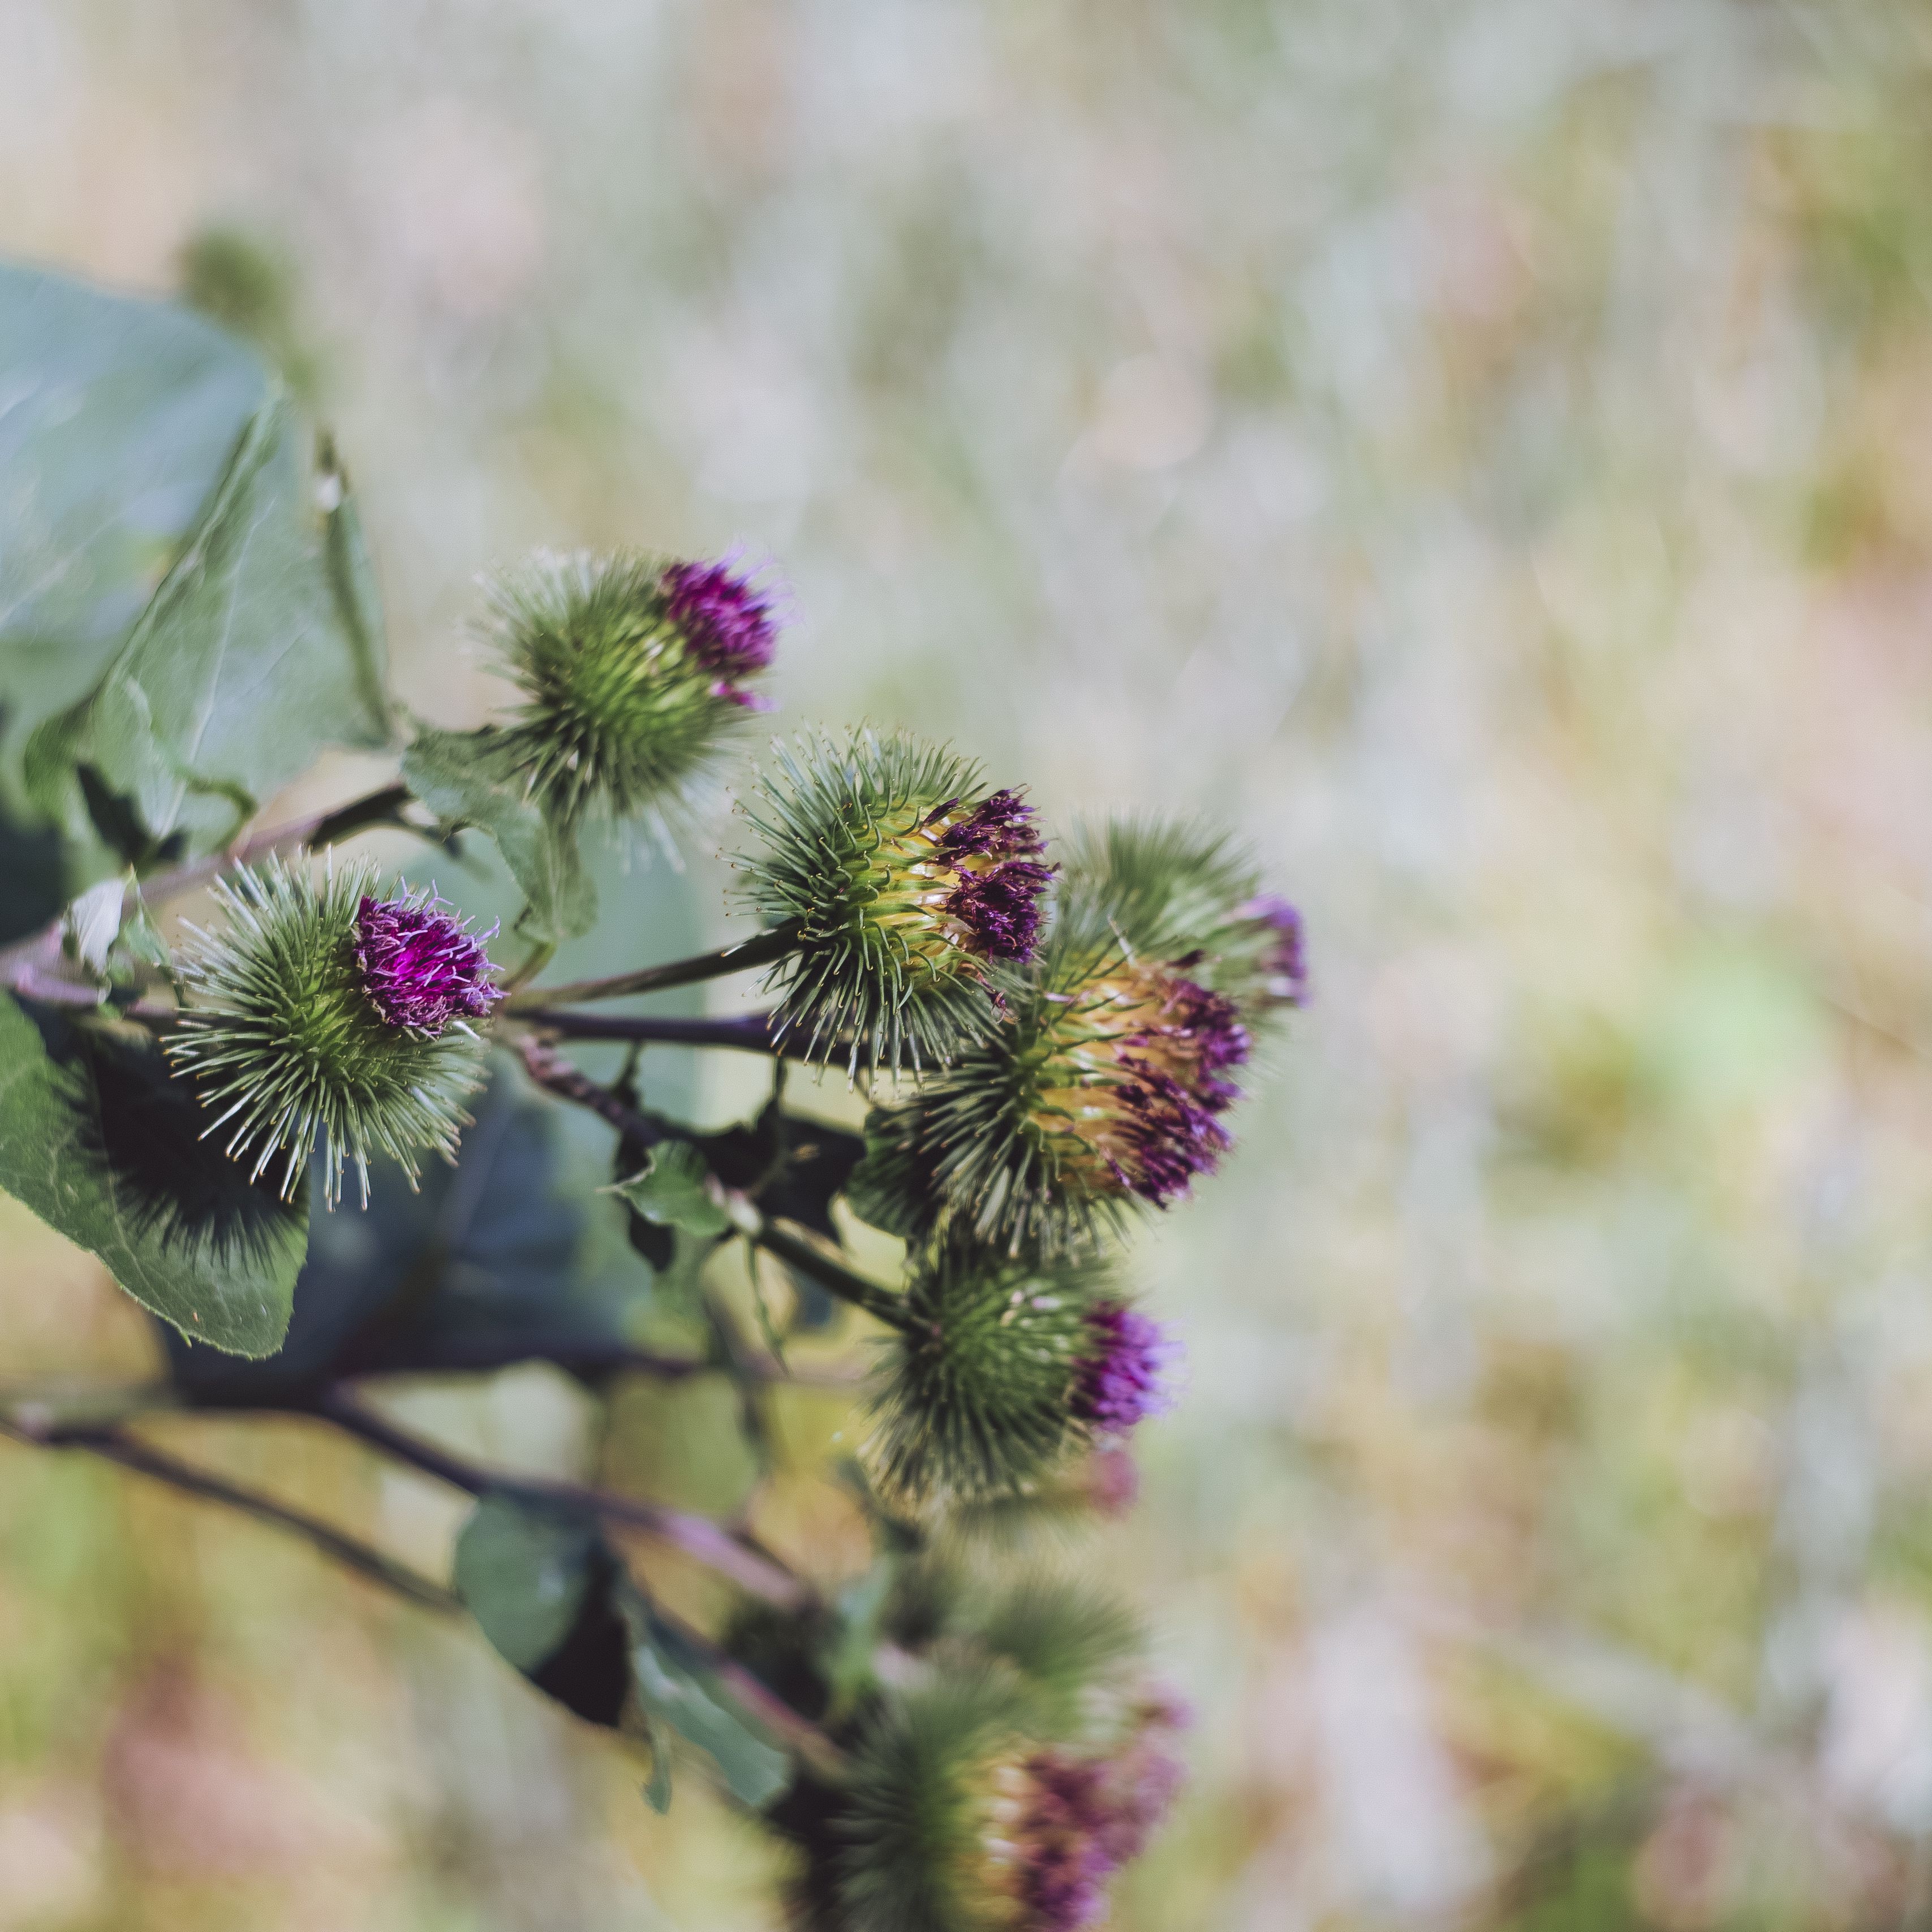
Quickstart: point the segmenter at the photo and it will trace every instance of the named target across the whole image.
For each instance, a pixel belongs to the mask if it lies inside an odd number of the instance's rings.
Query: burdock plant
[[[1015,775],[891,730],[812,731],[780,742],[742,781],[725,944],[666,961],[650,917],[679,888],[662,873],[606,890],[601,925],[583,831],[693,809],[762,698],[778,627],[773,593],[736,561],[550,555],[496,581],[488,628],[515,703],[498,724],[416,734],[386,688],[374,573],[342,469],[244,347],[194,320],[38,275],[0,271],[0,385],[29,470],[0,500],[31,506],[20,634],[58,643],[80,583],[96,627],[140,602],[154,531],[73,549],[57,502],[123,502],[113,398],[138,406],[142,462],[180,482],[141,512],[180,511],[162,581],[81,700],[38,726],[0,795],[44,813],[20,838],[64,878],[0,956],[0,1186],[92,1252],[160,1323],[180,1406],[298,1413],[476,1498],[446,1579],[103,1420],[127,1401],[0,1402],[10,1441],[71,1446],[292,1531],[426,1613],[464,1612],[528,1682],[650,1762],[646,1796],[661,1808],[688,1756],[788,1849],[787,1903],[800,1932],[1081,1932],[1166,1810],[1178,1778],[1178,1707],[1150,1682],[1136,1620],[1064,1574],[1082,1522],[1131,1505],[1145,1428],[1174,1401],[1178,1338],[1138,1303],[1120,1239],[1225,1160],[1257,1046],[1308,990],[1301,919],[1220,836],[1143,818],[1092,826],[1053,845]],[[657,1406],[611,1399],[640,1378],[724,1378],[736,1400],[688,1410],[765,1470],[796,1437],[781,1384],[809,1366],[836,1415],[821,1487],[794,1468],[716,1518],[605,1488],[478,1466],[359,1400],[383,1376],[484,1374],[540,1360],[576,1378],[628,1467],[627,1421]],[[721,1128],[678,1118],[658,1047],[764,1055],[770,1088],[753,1119]],[[443,880],[470,876],[487,840],[522,953],[500,982],[487,930],[391,869],[407,840],[435,851]],[[399,758],[398,779],[293,824],[260,826],[259,811],[332,746]],[[761,972],[774,1008],[712,1016],[597,1004]],[[796,1060],[840,1065],[872,1103],[866,1133],[797,1101]],[[170,902],[212,883],[216,914],[174,953]],[[352,1168],[366,1216],[325,1218]],[[598,978],[546,976],[565,945]],[[76,368],[92,400],[65,448]],[[346,849],[376,832],[384,863]]]

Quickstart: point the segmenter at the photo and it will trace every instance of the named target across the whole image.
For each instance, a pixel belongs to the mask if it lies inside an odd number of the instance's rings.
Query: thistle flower
[[[971,1048],[927,1091],[876,1112],[867,1124],[870,1152],[853,1180],[851,1203],[864,1219],[912,1238],[958,1220],[982,1240],[1012,1248],[1035,1240],[1055,1250],[1093,1234],[1096,1218],[1115,1218],[1136,1201],[1163,1208],[1186,1195],[1194,1178],[1213,1169],[1232,1142],[1218,1118],[1240,1094],[1228,1076],[1248,1058],[1250,1037],[1234,1002],[1170,968],[1074,939],[1056,944],[1055,956],[1028,986],[1010,994],[1010,1022]]]
[[[1171,1408],[1174,1399],[1167,1372],[1180,1354],[1180,1345],[1165,1328],[1118,1301],[1108,1298],[1097,1301],[1085,1312],[1086,1334],[1076,1364],[1072,1402],[1073,1415],[1102,1441],[1118,1442],[1143,1420]]]
[[[1282,1008],[1306,1005],[1308,986],[1304,920],[1286,898],[1260,891],[1258,870],[1226,836],[1202,827],[1154,819],[1126,818],[1076,828],[1069,838],[1061,890],[1061,919],[1091,935],[1108,931],[1140,958],[1159,959],[1210,990],[1231,998],[1251,1024]]]
[[[260,870],[241,867],[214,888],[227,920],[219,934],[196,932],[200,950],[182,969],[194,998],[166,1052],[214,1116],[203,1137],[229,1129],[224,1150],[258,1177],[280,1154],[281,1196],[290,1198],[319,1143],[323,1150],[323,1196],[332,1207],[339,1200],[344,1162],[355,1165],[367,1205],[369,1160],[380,1155],[398,1162],[414,1182],[424,1149],[452,1158],[465,1115],[459,1103],[481,1079],[482,1046],[467,1020],[483,1016],[497,997],[482,941],[440,910],[434,894],[374,898],[373,864],[328,873],[322,883],[274,859]]]
[[[380,901],[364,894],[358,901],[354,946],[356,958],[368,996],[387,1023],[434,1041],[452,1024],[484,1017],[504,994],[488,980],[494,969],[484,949],[498,927],[478,936],[469,934],[466,924],[436,910],[444,903],[432,890]]]
[[[1036,1268],[968,1248],[941,1246],[925,1257],[907,1288],[905,1322],[883,1365],[871,1405],[876,1425],[864,1452],[884,1490],[908,1502],[970,1501],[1024,1490],[1058,1459],[1077,1431],[1073,1402],[1084,1352],[1093,1346],[1086,1314],[1106,1274],[1091,1261]]]
[[[986,790],[976,766],[899,735],[882,740],[862,730],[842,741],[822,736],[776,746],[779,772],[760,781],[760,799],[746,812],[764,840],[763,852],[743,860],[748,898],[767,926],[791,941],[766,980],[782,991],[774,1036],[806,1029],[810,1054],[830,1055],[842,1040],[851,1064],[944,1060],[963,1041],[984,1034],[994,1017],[998,969],[1030,962],[1036,950],[1042,896],[1052,877],[1030,808],[1012,790]]]
[[[526,790],[566,821],[600,812],[620,820],[674,804],[707,767],[743,712],[767,705],[745,681],[770,665],[778,632],[772,596],[729,559],[714,562],[664,562],[628,552],[604,558],[580,553],[561,556],[542,553],[524,571],[500,580],[491,590],[489,634],[524,700],[502,740],[507,760],[523,774]]]
[[[1168,1743],[1176,1718],[1172,1706],[1156,1700],[1144,1704],[1110,1748],[1087,1750],[1030,1744],[1000,1703],[992,1680],[967,1677],[940,1681],[886,1708],[862,1748],[851,1786],[841,1898],[856,1932],[900,1932],[914,1924],[934,1932],[1082,1932],[1103,1916],[1112,1879],[1144,1847],[1178,1791],[1183,1771]]]

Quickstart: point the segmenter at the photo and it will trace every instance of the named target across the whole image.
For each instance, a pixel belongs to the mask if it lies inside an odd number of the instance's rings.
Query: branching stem
[[[520,1014],[532,1008],[617,998],[718,979],[776,962],[793,950],[799,940],[796,923],[790,922],[712,952],[625,975],[532,988],[514,997],[506,1004],[506,1012]]]
[[[493,1491],[571,1505],[590,1511],[608,1522],[643,1530],[675,1546],[764,1600],[784,1607],[797,1608],[809,1601],[812,1593],[805,1582],[772,1558],[747,1546],[709,1519],[585,1486],[521,1476],[482,1467],[394,1426],[339,1389],[318,1397],[313,1413],[386,1454],[475,1496]]]
[[[808,1038],[794,1028],[778,1040],[772,1034],[772,1014],[754,1013],[738,1017],[696,1018],[646,1016],[606,1016],[539,1006],[521,1011],[518,1017],[546,1033],[565,1040],[612,1040],[730,1048],[798,1060],[807,1057]]]
[[[760,1216],[745,1226],[745,1232],[754,1244],[812,1278],[830,1294],[894,1328],[904,1328],[908,1318],[902,1296],[850,1268],[825,1244],[788,1224]]]

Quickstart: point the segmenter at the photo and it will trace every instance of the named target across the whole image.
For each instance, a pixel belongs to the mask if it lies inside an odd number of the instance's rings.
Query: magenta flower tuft
[[[1174,1399],[1168,1373],[1182,1354],[1180,1345],[1162,1325],[1115,1300],[1102,1300],[1086,1312],[1086,1351],[1076,1360],[1071,1406],[1074,1414],[1102,1439],[1124,1438],[1141,1421],[1170,1408]]]
[[[1186,1196],[1196,1177],[1210,1172],[1232,1144],[1232,1137],[1213,1116],[1226,1103],[1224,1099],[1200,1097],[1172,1076],[1129,1058],[1123,1062],[1131,1075],[1112,1090],[1118,1111],[1117,1132],[1124,1158],[1114,1158],[1110,1164],[1120,1184],[1154,1205],[1164,1208]]]
[[[713,562],[680,562],[667,568],[659,581],[668,600],[667,616],[678,631],[691,657],[715,676],[712,694],[752,710],[770,709],[770,700],[742,688],[740,681],[770,665],[778,632],[770,595],[732,568],[730,559]]]
[[[462,922],[436,910],[442,903],[433,892],[379,900],[364,896],[359,901],[354,942],[355,956],[365,992],[388,1024],[434,1040],[452,1024],[484,1017],[504,994],[490,982],[494,969],[484,945],[497,928],[472,936]]]
[[[1174,1706],[1158,1704],[1147,1708],[1136,1729],[1112,1757],[1080,1758],[1058,1749],[1036,1752],[1019,1766],[1004,1840],[1012,1867],[1018,1932],[1082,1932],[1105,1917],[1108,1884],[1119,1869],[1138,1856],[1170,1807],[1183,1780],[1182,1767],[1167,1745],[1168,1735],[1185,1718]]]
[[[1298,908],[1286,899],[1276,895],[1262,895],[1250,900],[1237,909],[1235,918],[1270,929],[1270,938],[1259,960],[1267,998],[1271,1004],[1300,1007],[1307,1004],[1310,992],[1306,955],[1304,922]]]

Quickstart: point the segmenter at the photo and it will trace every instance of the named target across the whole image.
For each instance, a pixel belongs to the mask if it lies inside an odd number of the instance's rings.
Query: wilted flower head
[[[851,1062],[926,1064],[987,1030],[995,1010],[986,992],[992,968],[1029,961],[1036,948],[1041,896],[1052,878],[1030,808],[1011,789],[987,792],[974,766],[937,748],[861,730],[841,741],[824,736],[775,746],[778,770],[760,780],[760,797],[746,811],[764,840],[764,850],[744,860],[748,896],[768,928],[791,940],[770,977],[782,990],[776,1033],[804,1029],[814,1054],[843,1052]]]
[[[1169,1409],[1174,1400],[1168,1374],[1180,1353],[1180,1345],[1164,1327],[1116,1300],[1103,1298],[1085,1310],[1085,1332],[1076,1361],[1072,1403],[1073,1414],[1102,1441],[1114,1441],[1130,1433],[1141,1421]]]
[[[435,1040],[448,1025],[484,1017],[504,994],[490,982],[493,968],[484,947],[497,928],[477,936],[467,932],[468,924],[437,910],[444,904],[432,890],[380,900],[364,895],[358,900],[354,952],[367,994],[388,1024]]]
[[[582,553],[561,556],[545,554],[492,588],[490,635],[524,700],[502,742],[529,792],[564,819],[600,812],[620,820],[674,804],[690,782],[701,774],[746,710],[766,707],[746,681],[770,664],[777,634],[772,597],[732,561],[668,563],[628,552],[602,558]]]
[[[275,860],[261,868],[239,868],[214,889],[227,921],[218,934],[199,934],[200,952],[182,968],[194,998],[166,1051],[214,1116],[206,1134],[228,1130],[224,1150],[258,1176],[280,1153],[281,1194],[291,1197],[318,1144],[324,1151],[324,1198],[338,1200],[345,1162],[357,1167],[366,1204],[369,1160],[390,1157],[414,1178],[423,1150],[452,1157],[465,1116],[460,1102],[480,1080],[482,1045],[461,1016],[481,1016],[496,996],[482,944],[424,899],[373,898],[374,866],[361,865],[317,881]]]

